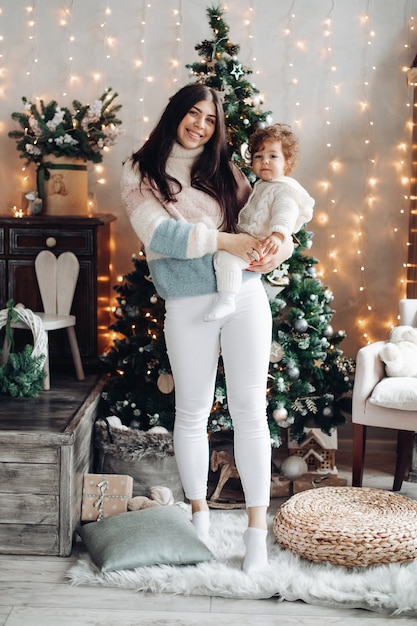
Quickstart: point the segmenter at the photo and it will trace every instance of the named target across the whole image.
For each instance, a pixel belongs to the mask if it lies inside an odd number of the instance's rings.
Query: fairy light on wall
[[[337,68],[334,61],[333,44],[334,33],[332,17],[334,9],[334,1],[332,1],[330,8],[322,22],[322,28],[321,57],[324,68],[322,74],[324,82],[322,90],[323,96],[321,106],[322,123],[324,128],[323,139],[324,143],[323,148],[324,152],[327,156],[327,179],[319,183],[323,194],[320,200],[320,210],[317,216],[317,220],[322,228],[328,233],[327,240],[327,254],[325,263],[320,263],[318,275],[322,280],[326,280],[326,270],[336,275],[339,262],[337,235],[333,225],[334,210],[338,205],[335,198],[335,179],[342,169],[341,162],[335,156],[332,137],[333,119],[333,98],[338,95],[337,80]]]
[[[148,0],[143,0],[141,6],[138,16],[138,35],[137,39],[138,45],[138,49],[134,59],[134,75],[137,81],[137,87],[134,89],[137,94],[137,103],[134,109],[139,112],[138,117],[134,124],[134,129],[135,133],[134,138],[135,144],[141,145],[148,135],[149,129],[149,118],[146,113],[145,105],[146,91],[146,85],[150,82],[149,77],[145,77],[146,63],[146,39],[147,19],[151,4]]]
[[[34,2],[26,7],[27,20],[26,23],[28,46],[27,45],[29,59],[27,68],[25,74],[32,80],[32,93],[36,94],[34,70],[38,61],[38,48],[37,25],[36,3]]]
[[[362,88],[362,99],[358,103],[358,113],[364,121],[363,147],[366,166],[363,195],[364,202],[362,211],[357,211],[357,253],[360,260],[356,285],[362,305],[357,322],[357,326],[364,342],[371,342],[376,340],[372,333],[375,331],[375,307],[371,300],[367,279],[369,272],[367,261],[367,250],[369,246],[367,235],[369,228],[367,224],[371,217],[384,213],[385,207],[385,201],[383,187],[387,184],[378,173],[381,169],[380,160],[386,156],[377,153],[374,112],[377,108],[378,103],[375,88],[375,74],[378,70],[374,62],[374,49],[378,41],[378,34],[373,24],[373,20],[369,10],[370,4],[368,0],[365,13],[359,17],[363,33],[362,49],[363,53]],[[407,154],[409,147],[409,139],[400,137],[393,148],[397,155],[397,161],[391,164],[397,176],[397,180],[405,191],[409,188],[409,180],[405,174],[407,165]],[[407,192],[399,196],[398,204],[399,206],[398,217],[393,216],[394,223],[388,226],[387,239],[396,249],[400,249],[402,244],[399,238],[404,231],[404,226],[405,204],[407,200]],[[396,323],[396,319],[388,315],[385,319],[381,317],[378,323],[388,331],[391,326]],[[401,287],[400,297],[404,297],[404,280],[401,276],[394,287]],[[403,130],[407,133],[408,122]],[[375,99],[375,104],[372,100],[373,95]],[[374,299],[377,294],[372,294]]]
[[[178,7],[173,10],[174,30],[174,44],[173,55],[170,61],[170,66],[171,78],[174,90],[178,88],[177,84],[181,78],[181,73],[182,65],[181,60],[183,57],[183,49],[182,44],[183,40],[182,29],[183,24],[182,7],[182,0],[178,0]]]
[[[253,22],[255,18],[255,13],[252,0],[249,3],[248,9],[245,15],[244,24],[246,30],[248,42],[248,55],[251,60],[252,66],[252,70],[255,75],[260,75],[260,70],[256,68],[257,62],[255,47],[256,43],[255,38],[253,31]]]
[[[111,34],[109,23],[112,17],[112,10],[106,1],[99,23],[101,35],[101,44],[102,48],[101,61],[101,66],[96,70],[91,73],[94,81],[102,92],[109,87],[109,83],[108,74],[111,70],[111,65],[112,57],[117,45],[117,39]],[[89,186],[91,190],[89,196],[89,203],[92,208],[97,204],[96,197],[96,190],[97,186],[103,186],[107,184],[107,179],[105,165],[102,163],[94,164],[94,180],[89,179]],[[105,147],[103,152],[108,151]]]
[[[409,117],[407,128],[411,137],[411,151],[409,169],[410,173],[409,196],[404,196],[408,203],[408,211],[409,235],[407,243],[408,250],[407,261],[404,265],[404,269],[406,274],[403,283],[407,297],[413,298],[417,297],[417,237],[415,224],[416,224],[417,189],[416,154],[417,147],[416,142],[417,134],[416,130],[417,118],[417,84],[416,52],[411,51],[410,41],[415,40],[416,21],[414,16],[411,15],[408,23],[409,29],[409,40],[404,46],[410,59],[408,67],[404,67],[403,70],[407,75],[407,81],[409,88],[410,99],[408,103]]]
[[[371,65],[372,46],[375,33],[371,25],[371,19],[369,13],[369,0],[367,1],[365,13],[359,17],[360,28],[362,29],[362,74],[361,78],[362,88],[362,99],[357,103],[358,115],[362,120],[363,135],[362,140],[362,150],[364,155],[365,171],[363,186],[363,193],[364,203],[363,210],[356,211],[356,250],[359,272],[356,276],[355,287],[359,296],[358,301],[362,303],[358,311],[359,317],[356,323],[364,341],[369,342],[373,340],[369,335],[369,328],[372,318],[372,307],[367,300],[368,296],[366,281],[367,262],[366,258],[367,242],[367,228],[366,219],[369,213],[377,210],[376,199],[376,186],[377,180],[374,173],[375,163],[373,141],[373,123],[371,107],[368,72]]]
[[[406,98],[388,93],[393,87],[385,84],[385,74],[395,77],[395,89],[399,91],[393,57],[400,55],[410,63],[415,53],[416,37],[415,0],[398,1],[404,24],[395,14],[392,29],[385,23],[377,0],[356,2],[344,13],[343,5],[333,0],[319,3],[303,0],[284,0],[276,6],[278,20],[272,25],[254,0],[246,0],[244,7],[233,2],[226,10],[233,40],[238,44],[253,73],[253,82],[265,95],[263,108],[272,109],[274,120],[289,122],[301,138],[300,180],[316,199],[315,218],[309,230],[316,231],[314,245],[319,261],[317,270],[321,278],[350,302],[358,330],[347,332],[359,337],[361,342],[372,340],[386,323],[389,314],[376,315],[380,297],[375,284],[377,251],[373,229],[381,213],[386,218],[380,237],[392,244],[396,261],[402,246],[410,200],[410,136],[413,129],[412,121],[414,88],[408,90]],[[0,101],[7,106],[0,124],[0,137],[4,140],[5,128],[10,129],[10,110],[17,110],[21,94],[33,99],[46,97],[40,91],[51,90],[47,97],[61,94],[64,104],[76,97],[83,101],[90,91],[99,93],[116,80],[123,104],[123,125],[129,134],[128,148],[142,144],[154,119],[158,97],[176,90],[186,64],[192,61],[192,47],[184,48],[183,35],[188,45],[188,26],[198,24],[194,41],[203,40],[207,30],[204,3],[199,0],[186,5],[182,0],[140,0],[117,3],[112,0],[97,0],[95,10],[84,0],[55,0],[49,3],[36,0],[21,4],[0,2]],[[119,183],[118,174],[105,160],[95,172],[97,187],[107,183],[111,195]],[[406,262],[398,270],[388,269],[388,278],[394,298],[406,289]],[[407,120],[395,139],[381,139],[386,130],[380,112],[383,106],[392,105],[396,108],[386,126],[388,130]],[[27,175],[19,163],[13,193],[28,182]],[[114,210],[103,191],[103,210]],[[265,33],[271,38],[271,55],[262,38]],[[118,72],[124,63],[129,79],[119,77]],[[47,66],[49,50],[54,50],[54,65]],[[335,303],[336,314],[345,315],[338,298]],[[12,22],[17,29],[14,34],[6,30]],[[351,135],[343,123],[352,125]],[[158,38],[164,45],[155,45]],[[18,47],[19,55],[11,53]]]
[[[362,153],[365,166],[357,178],[358,183],[363,185],[362,200],[357,201],[339,193],[339,185],[346,176],[351,176],[357,166],[355,162],[346,161],[344,146],[336,147],[338,137],[333,126],[333,118],[340,109],[340,100],[344,99],[346,107],[355,105],[347,100],[350,93],[346,89],[346,74],[341,75],[335,59],[333,17],[335,4],[333,0],[326,16],[322,20],[322,48],[320,52],[320,72],[317,79],[323,81],[320,91],[323,130],[320,153],[327,162],[327,171],[318,176],[315,221],[323,232],[322,242],[326,244],[325,264],[320,257],[318,269],[321,278],[325,279],[327,274],[331,285],[331,275],[342,269],[355,291],[360,313],[357,319],[363,341],[372,340],[371,333],[375,329],[374,304],[375,293],[368,289],[369,271],[375,272],[375,267],[368,267],[368,233],[374,222],[377,211],[386,210],[385,199],[381,189],[381,182],[379,156],[376,152],[374,109],[377,105],[378,92],[375,88],[377,68],[374,63],[374,49],[377,42],[379,54],[382,45],[370,9],[374,2],[366,2],[366,11],[357,17],[357,23],[361,36],[359,56],[362,53],[361,97],[356,111],[357,119],[351,120],[356,127],[362,129],[362,137],[358,138],[355,158],[360,162]],[[300,6],[294,0],[289,7],[283,33],[285,39],[281,67],[282,80],[280,102],[281,110],[289,110],[294,128],[302,131],[309,114],[306,89],[304,84],[305,69],[309,64],[308,56],[314,53],[310,49],[313,39],[305,39],[302,33],[304,24],[296,18]],[[340,238],[340,211],[353,217],[349,219],[355,242],[354,249],[345,251],[346,237],[346,225]],[[402,231],[398,224],[394,224],[388,237],[395,237]],[[407,178],[398,173],[402,186],[407,187]],[[407,161],[402,158],[398,163],[401,169]],[[389,168],[385,155],[382,167]],[[303,151],[304,139],[303,132],[298,132],[301,137]]]
[[[62,96],[66,98],[67,94],[68,84],[70,87],[72,83],[76,81],[73,71],[74,53],[74,45],[76,41],[75,35],[72,32],[72,2],[71,5],[66,7],[61,10],[59,18],[59,25],[63,32],[63,38],[66,42],[66,56],[65,60],[67,69],[61,73],[64,81],[65,81],[62,90]]]
[[[36,71],[39,61],[37,11],[37,3],[34,1],[24,7],[25,21],[25,33],[24,37],[26,41],[26,68],[22,73],[28,81],[31,87],[26,90],[34,99],[37,95],[36,84]],[[19,213],[23,211],[22,207],[26,205],[25,195],[30,190],[31,184],[31,174],[29,169],[24,165],[20,167],[20,173],[18,181],[19,206],[16,209],[15,215],[23,216]]]
[[[247,54],[250,61],[250,68],[253,74],[257,79],[261,77],[262,72],[259,68],[257,61],[256,46],[257,40],[254,34],[253,25],[256,18],[256,12],[254,8],[252,0],[249,3],[248,9],[245,14],[244,23],[247,39],[245,50],[247,49]],[[265,103],[265,96],[261,93],[253,94],[252,101],[253,106],[269,108]],[[266,119],[267,124],[271,124],[273,120],[272,116],[268,116]],[[255,79],[251,84],[258,90],[258,86]],[[246,148],[243,150],[245,152]]]
[[[285,43],[283,63],[283,74],[286,78],[285,85],[283,80],[284,91],[283,106],[283,114],[286,119],[290,120],[290,114],[293,109],[293,103],[298,101],[293,95],[294,91],[293,89],[297,82],[297,78],[294,69],[294,62],[292,56],[295,44],[294,37],[295,23],[295,15],[294,10],[295,0],[291,4],[287,15],[286,22],[283,32]],[[295,119],[294,123],[297,123]]]
[[[111,9],[107,4],[103,12],[104,15],[99,27],[102,29],[103,60],[102,65],[104,69],[104,61],[109,61],[112,56],[112,50],[115,44],[115,38],[109,34],[108,21],[112,13]]]

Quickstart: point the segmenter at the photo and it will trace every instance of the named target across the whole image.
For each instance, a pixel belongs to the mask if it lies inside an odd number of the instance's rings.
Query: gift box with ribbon
[[[81,521],[97,521],[127,511],[127,505],[132,496],[133,486],[133,479],[130,475],[92,474],[84,474],[83,491],[81,511]]]

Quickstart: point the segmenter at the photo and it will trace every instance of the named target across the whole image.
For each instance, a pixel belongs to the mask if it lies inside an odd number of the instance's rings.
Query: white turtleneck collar
[[[171,150],[170,157],[182,159],[188,159],[193,160],[202,153],[204,149],[204,145],[193,149],[185,149],[182,145],[175,141],[173,145]]]
[[[201,154],[204,149],[204,146],[200,146],[194,149],[187,149],[175,141],[166,164],[166,173],[178,180],[181,184],[189,186],[191,183],[190,173],[195,159]]]

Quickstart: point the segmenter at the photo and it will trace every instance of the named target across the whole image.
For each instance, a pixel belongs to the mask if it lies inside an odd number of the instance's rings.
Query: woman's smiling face
[[[216,109],[214,103],[206,100],[202,100],[194,105],[183,118],[177,128],[177,140],[180,145],[187,149],[194,149],[205,144],[210,140],[214,133],[216,128]]]

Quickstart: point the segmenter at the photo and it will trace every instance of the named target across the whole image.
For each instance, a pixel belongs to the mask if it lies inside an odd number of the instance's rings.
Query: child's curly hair
[[[251,159],[253,154],[261,149],[266,140],[276,141],[281,143],[283,153],[286,161],[284,171],[284,175],[289,175],[293,170],[296,164],[299,151],[299,140],[288,124],[277,123],[263,128],[258,128],[249,138],[248,154]]]

